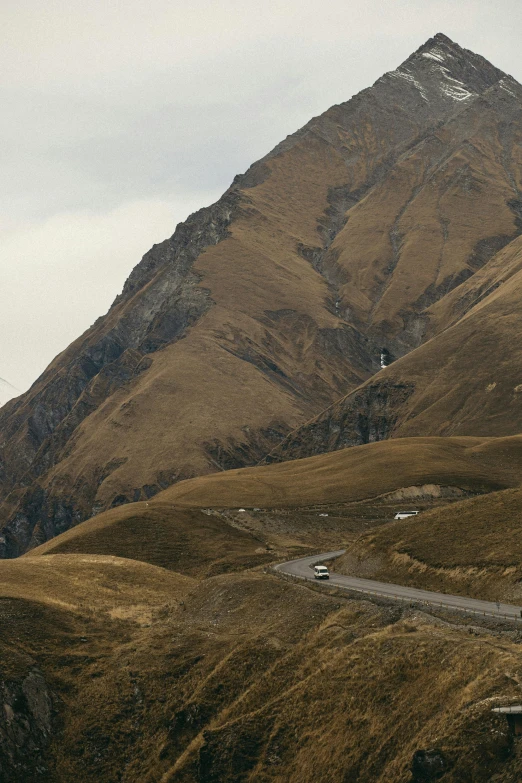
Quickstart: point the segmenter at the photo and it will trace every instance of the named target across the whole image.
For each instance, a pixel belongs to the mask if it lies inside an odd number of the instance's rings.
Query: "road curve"
[[[489,616],[522,622],[522,607],[508,604],[484,601],[466,597],[434,592],[371,580],[343,575],[330,571],[330,578],[327,584],[343,589],[394,599],[398,601],[419,603],[435,607],[443,607],[483,616]],[[276,565],[274,569],[281,573],[302,579],[314,581],[313,566],[319,563],[335,559],[344,554],[345,550],[339,550],[290,561]]]

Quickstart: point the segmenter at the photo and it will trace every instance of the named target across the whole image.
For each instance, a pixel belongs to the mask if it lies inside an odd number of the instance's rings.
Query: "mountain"
[[[502,436],[522,431],[522,374],[520,370],[522,356],[518,336],[522,323],[519,306],[522,296],[522,238],[517,238],[495,256],[476,274],[426,311],[430,330],[435,331],[441,320],[448,325],[420,347],[383,370],[291,434],[266,457],[269,462],[299,458],[391,437],[470,435],[479,436]]]
[[[0,782],[157,783],[425,783],[436,780],[511,783],[522,779],[519,740],[492,707],[520,704],[520,623],[301,582],[270,569],[277,560],[345,548],[334,569],[482,598],[521,602],[522,449],[518,334],[522,276],[520,87],[490,64],[439,34],[371,88],[309,123],[235,181],[218,203],[193,215],[137,266],[110,311],[53,362],[29,392],[0,409],[0,628]],[[413,519],[392,521],[396,511],[413,506],[421,513]]]
[[[18,390],[8,382],[2,378],[0,378],[0,407],[6,404],[10,400],[20,394]]]
[[[439,34],[370,88],[313,119],[238,178],[217,203],[192,215],[169,239],[152,248],[134,270],[108,313],[57,358],[27,393],[0,411],[0,482],[4,499],[0,512],[6,555],[14,556],[106,508],[147,499],[180,479],[258,463],[283,440],[349,393],[360,395],[435,342],[466,309],[464,297],[444,305],[447,295],[468,284],[505,248],[506,252],[522,231],[520,120],[522,109],[522,87],[491,64]],[[388,405],[395,411],[410,397],[411,380],[402,376],[381,387],[392,389]],[[423,420],[423,435],[438,434]],[[515,419],[505,434],[517,433]],[[329,448],[325,440],[313,453]],[[385,423],[383,437],[394,429]]]

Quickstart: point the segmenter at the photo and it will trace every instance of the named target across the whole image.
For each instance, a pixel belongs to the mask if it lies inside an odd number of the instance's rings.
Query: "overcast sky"
[[[0,80],[2,96],[0,160],[2,173],[0,228],[0,375],[23,391],[31,384],[55,355],[107,310],[133,267],[152,244],[172,235],[176,224],[198,208],[216,200],[235,176],[312,117],[373,83],[383,72],[393,69],[435,32],[444,32],[463,46],[475,50],[521,81],[520,33],[522,29],[522,0],[268,0],[80,0],[1,0]]]

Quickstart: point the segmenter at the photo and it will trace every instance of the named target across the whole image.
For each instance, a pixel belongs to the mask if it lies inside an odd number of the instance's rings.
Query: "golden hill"
[[[428,309],[478,270],[521,232],[517,191],[521,164],[517,132],[522,110],[522,87],[483,59],[439,34],[369,89],[318,116],[239,177],[218,203],[193,215],[169,239],[153,248],[135,269],[110,311],[53,362],[29,392],[6,406],[0,413],[0,478],[3,500],[0,510],[3,556],[17,555],[99,511],[130,501],[145,500],[181,479],[258,462],[285,436],[377,372],[381,355],[403,356],[430,336],[426,328]],[[455,316],[442,307],[437,316],[442,329]],[[413,434],[440,434],[434,429]]]
[[[232,521],[217,515],[209,515],[203,511],[182,509],[158,497],[148,503],[143,502],[131,504],[107,511],[66,532],[31,551],[25,558],[32,559],[39,555],[79,553],[127,558],[196,577],[203,577],[256,566],[272,561],[275,557],[267,548],[263,539],[248,531],[239,529],[233,525]]]
[[[468,438],[406,438],[376,443],[310,458],[280,464],[242,469],[198,478],[178,484],[162,493],[160,497],[185,507],[204,506],[227,507],[243,505],[255,506],[292,507],[350,502],[376,497],[400,488],[428,484],[458,487],[480,492],[519,484],[522,458],[522,435],[509,438],[490,439]]]
[[[149,501],[130,504],[112,509],[76,526],[30,552],[30,557],[60,553],[102,554],[139,560],[193,576],[206,576],[260,565],[299,550],[302,546],[331,548],[351,540],[362,525],[352,524],[352,517],[373,524],[389,515],[388,506],[401,505],[397,491],[420,488],[431,487],[473,494],[520,486],[522,464],[522,435],[509,438],[427,438],[390,440],[292,462],[229,471],[180,482]],[[331,507],[333,519],[327,521],[306,509],[318,506]],[[377,507],[356,506],[361,501],[385,502],[390,499],[381,513]],[[251,509],[275,510],[273,514],[252,514]],[[333,509],[347,504],[349,508],[339,516]],[[237,513],[239,508],[247,508],[247,514]]]
[[[475,626],[470,633],[457,617],[440,620],[413,610],[348,599],[260,573],[223,575],[198,582],[157,567],[115,558],[78,555],[55,555],[0,562],[1,671],[0,774],[8,783],[69,783],[74,780],[110,783],[233,783],[246,782],[301,783],[312,778],[322,783],[403,783],[428,770],[434,758],[448,781],[514,781],[522,772],[521,761],[503,720],[491,714],[491,705],[518,700],[520,672],[519,638],[513,631],[500,635]]]

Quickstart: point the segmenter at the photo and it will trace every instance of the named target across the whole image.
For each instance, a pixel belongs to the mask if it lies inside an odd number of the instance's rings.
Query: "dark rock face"
[[[32,396],[30,391],[24,396],[30,400],[30,411],[22,410],[23,396],[14,407],[0,413],[0,427],[5,426],[6,453],[0,464],[9,464],[9,475],[14,477],[30,463],[33,474],[40,475],[60,459],[61,449],[82,420],[100,405],[113,391],[147,369],[149,360],[146,356],[179,339],[212,305],[205,290],[199,287],[200,278],[191,271],[192,264],[206,246],[216,244],[226,236],[238,201],[237,191],[232,188],[215,204],[199,211],[178,227],[170,239],[153,247],[131,273],[120,296],[116,298],[109,315],[122,309],[136,295],[132,308],[124,311],[114,326],[97,339],[94,326],[92,336],[88,333],[76,351],[66,373],[52,373],[52,365],[43,376],[50,376],[43,390]],[[23,426],[27,431],[23,454],[10,453],[8,443]]]
[[[22,678],[2,677],[0,671],[0,780],[6,783],[25,783],[49,780],[49,770],[45,756],[45,752],[50,740],[51,734],[52,699],[46,683],[38,669],[34,668]]]
[[[185,222],[178,225],[175,232],[171,238],[153,247],[134,269],[125,284],[122,294],[116,298],[113,307],[122,301],[131,297],[153,279],[158,271],[167,265],[174,281],[178,284],[185,277],[204,248],[219,242],[227,235],[229,226],[237,210],[239,192],[237,186],[233,185],[218,202],[191,215]],[[148,301],[148,306],[152,307],[153,296]],[[165,286],[164,290],[177,288],[173,286]],[[139,323],[141,319],[137,318],[135,323]],[[165,306],[165,299],[160,305]]]
[[[411,783],[427,783],[438,780],[447,772],[450,766],[448,761],[442,751],[433,749],[427,750],[419,750],[414,753],[411,766]]]
[[[311,422],[290,435],[263,460],[268,463],[305,458],[316,454],[374,442],[389,438],[393,433],[399,414],[400,409],[414,391],[414,384],[400,383],[396,384],[385,381],[379,383],[370,383],[357,390],[351,395],[333,406]]]
[[[0,542],[0,557],[9,558],[15,557],[57,535],[82,521],[82,517],[75,505],[75,498],[66,499],[54,497],[44,489],[37,485],[33,488],[26,490],[21,499],[17,510],[8,524],[4,527]]]

